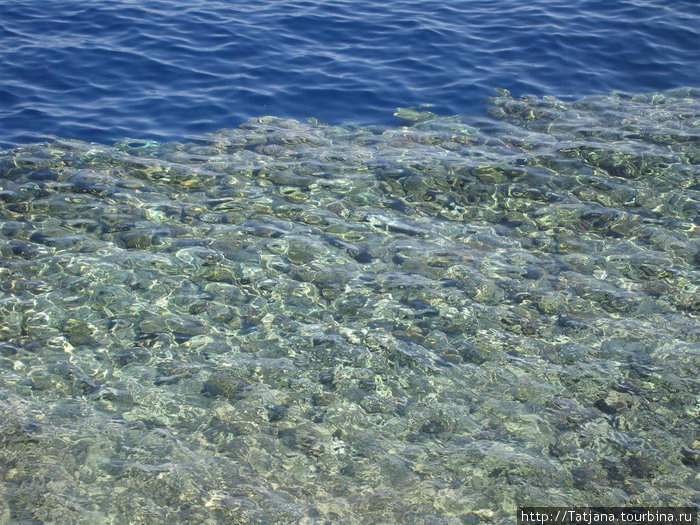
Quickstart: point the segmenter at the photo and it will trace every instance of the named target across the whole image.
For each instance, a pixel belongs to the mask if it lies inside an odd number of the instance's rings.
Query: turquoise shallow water
[[[339,126],[262,116],[194,143],[162,143],[125,139],[111,146],[67,139],[23,146],[0,153],[0,522],[67,523],[513,523],[516,505],[691,505],[700,502],[697,468],[700,457],[699,200],[700,92],[687,89],[635,95],[613,94],[566,102],[553,98],[496,96],[483,116],[438,116],[419,108],[397,110],[405,125],[390,127]]]

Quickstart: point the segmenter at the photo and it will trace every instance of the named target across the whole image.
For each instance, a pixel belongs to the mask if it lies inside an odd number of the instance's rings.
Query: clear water
[[[695,1],[555,1],[233,2],[15,0],[0,2],[0,370],[0,523],[491,524],[514,523],[516,505],[700,505],[700,311],[700,53],[700,5]]]
[[[123,141],[112,146],[63,139],[6,150],[0,157],[3,189],[0,193],[0,371],[0,522],[74,523],[513,523],[517,504],[683,505],[698,504],[700,385],[699,265],[700,91],[688,89],[641,95],[590,97],[571,104],[551,97],[517,99],[505,93],[491,101],[488,117],[444,117],[409,109],[398,110],[406,125],[394,127],[337,126],[272,117],[259,118],[194,143]]]

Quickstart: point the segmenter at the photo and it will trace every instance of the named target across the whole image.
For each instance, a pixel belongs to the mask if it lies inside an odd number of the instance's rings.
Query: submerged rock
[[[512,515],[512,501],[501,496],[516,484],[529,497],[566,505],[582,501],[662,501],[679,506],[693,502],[697,462],[698,332],[698,202],[700,198],[700,91],[689,89],[656,94],[595,96],[573,102],[501,93],[490,102],[494,119],[436,115],[420,108],[397,110],[405,125],[395,128],[341,126],[264,116],[190,144],[125,141],[110,147],[63,139],[0,153],[0,357],[3,369],[0,414],[0,462],[7,466],[6,492],[42,502],[42,517],[119,496],[119,504],[190,521],[260,520],[264,508],[285,509],[285,521],[368,522],[505,521]]]

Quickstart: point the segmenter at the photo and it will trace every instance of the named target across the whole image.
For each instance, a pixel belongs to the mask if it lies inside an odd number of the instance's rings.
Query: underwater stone
[[[683,447],[681,450],[681,462],[685,465],[691,467],[696,467],[700,466],[700,450]]]
[[[232,270],[223,266],[208,266],[198,273],[198,277],[207,281],[227,283],[231,284],[235,283],[235,275]]]
[[[313,394],[311,398],[311,404],[314,406],[328,406],[334,402],[337,398],[337,396],[331,393],[327,392],[319,392]]]
[[[36,245],[18,240],[13,240],[1,247],[0,252],[5,257],[20,257],[26,259],[30,259],[36,257],[39,251]]]
[[[333,370],[325,370],[320,372],[318,377],[319,383],[330,389],[334,389],[335,374]]]
[[[16,202],[20,202],[25,200],[25,196],[23,196],[20,192],[16,191],[8,190],[0,190],[0,201],[10,203]]]
[[[657,477],[661,469],[661,466],[655,458],[644,455],[634,455],[625,459],[625,466],[628,471],[630,476],[637,478],[650,479]]]
[[[244,398],[248,395],[249,389],[254,384],[245,379],[238,378],[229,373],[220,372],[211,374],[205,382],[202,388],[202,392],[205,396],[222,397],[232,401],[237,401]]]
[[[119,235],[116,240],[120,246],[127,249],[137,249],[141,250],[150,248],[154,246],[154,237],[151,231],[136,230],[138,231],[128,231]]]
[[[525,268],[525,273],[523,274],[523,278],[528,279],[534,280],[539,279],[544,275],[543,271],[535,267],[534,267],[529,266]]]
[[[329,235],[324,235],[323,240],[330,245],[346,252],[351,257],[360,263],[370,263],[373,259],[368,250],[360,246],[344,241],[337,237]]]
[[[207,332],[206,328],[200,319],[194,316],[186,315],[174,316],[176,315],[167,315],[164,320],[167,327],[173,332],[188,336],[201,335]]]
[[[268,422],[274,422],[281,421],[287,415],[288,407],[281,405],[274,405],[267,408],[268,416]]]
[[[4,343],[0,343],[0,355],[7,357],[12,356],[13,356],[17,353],[18,349],[19,348],[15,345],[11,344],[12,343],[2,342]]]
[[[117,366],[125,366],[130,363],[135,362],[145,362],[149,360],[151,356],[147,349],[139,346],[135,346],[133,347],[117,349],[109,353],[110,358],[114,361]]]
[[[64,325],[63,330],[71,344],[75,346],[96,344],[94,336],[96,329],[94,326],[87,322],[76,319],[69,319]]]
[[[393,413],[396,407],[392,400],[379,396],[370,395],[362,398],[359,403],[363,410],[369,414],[388,414]]]

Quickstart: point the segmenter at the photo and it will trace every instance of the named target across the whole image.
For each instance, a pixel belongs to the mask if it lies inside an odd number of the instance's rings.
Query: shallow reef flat
[[[494,96],[486,116],[439,116],[417,108],[396,111],[406,122],[398,127],[342,126],[263,116],[189,144],[126,140],[109,146],[61,138],[0,152],[0,522],[116,523],[513,523],[516,505],[692,505],[700,501],[697,472],[700,461],[700,90],[684,89],[659,93],[613,94],[566,102],[553,98]]]

